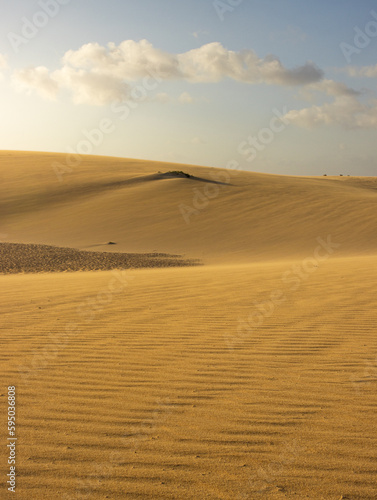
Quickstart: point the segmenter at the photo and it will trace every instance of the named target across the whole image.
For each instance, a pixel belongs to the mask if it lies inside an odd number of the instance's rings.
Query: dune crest
[[[167,163],[102,157],[83,157],[81,164],[64,175],[60,182],[53,169],[55,162],[65,163],[67,155],[44,153],[2,153],[0,155],[0,177],[3,181],[0,187],[1,233],[8,234],[7,242],[34,243],[88,249],[99,241],[111,241],[116,234],[118,247],[103,249],[118,252],[183,254],[189,258],[199,258],[208,263],[248,262],[299,258],[311,253],[318,237],[326,238],[329,234],[341,247],[339,255],[377,254],[377,233],[375,229],[375,206],[377,199],[377,178],[331,177],[298,177],[271,175]],[[166,175],[172,171],[182,171],[193,177]]]

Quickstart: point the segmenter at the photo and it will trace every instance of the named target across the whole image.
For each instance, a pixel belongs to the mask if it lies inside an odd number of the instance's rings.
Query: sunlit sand
[[[104,157],[86,157],[78,166],[57,177],[53,162],[65,165],[65,154],[3,152],[0,156],[1,233],[3,242],[23,244],[3,249],[1,283],[2,316],[0,394],[5,408],[8,385],[17,387],[17,498],[22,499],[256,499],[376,499],[377,312],[375,306],[377,250],[376,212],[377,178],[335,177],[292,177]],[[46,260],[42,245],[54,246],[58,256],[56,268]],[[25,244],[38,246],[41,258],[28,259]],[[110,267],[102,267],[106,253],[115,254]],[[81,262],[58,248],[74,249]],[[126,266],[119,253],[135,255]],[[23,267],[14,268],[15,255],[22,256]],[[0,433],[4,444],[6,440],[5,418]],[[4,476],[8,466],[3,459],[1,469]]]

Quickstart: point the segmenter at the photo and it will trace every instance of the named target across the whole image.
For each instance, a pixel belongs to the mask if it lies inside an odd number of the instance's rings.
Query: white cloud
[[[101,105],[117,100],[123,100],[129,96],[130,88],[127,82],[134,82],[153,77],[159,81],[170,80],[183,80],[191,82],[217,82],[227,78],[250,84],[258,84],[262,83],[287,86],[308,85],[322,80],[323,72],[313,62],[308,62],[302,66],[291,69],[285,68],[277,57],[270,55],[263,59],[259,58],[252,49],[235,52],[227,49],[217,42],[210,43],[181,54],[170,54],[155,48],[146,39],[139,42],[128,40],[116,45],[110,42],[106,47],[95,43],[87,44],[75,51],[71,50],[64,55],[61,68],[51,73],[45,67],[29,68],[15,73],[14,78],[23,89],[34,89],[40,94],[53,98],[59,89],[68,89],[73,95],[74,102]]]
[[[180,103],[185,104],[191,103],[194,102],[194,98],[187,92],[183,92],[179,97],[178,99]]]
[[[48,68],[42,66],[24,69],[14,72],[13,79],[17,89],[29,92],[32,90],[36,90],[38,94],[46,98],[51,99],[57,98],[56,97],[59,87],[50,74]]]
[[[301,89],[300,93],[303,98],[309,101],[315,102],[319,98],[323,98],[322,94],[325,94],[329,96],[356,96],[362,94],[342,83],[327,79],[323,80],[306,86]]]
[[[345,128],[354,129],[373,129],[377,128],[377,99],[368,104],[362,104],[355,96],[349,95],[341,95],[335,97],[333,102],[324,104],[320,106],[315,105],[311,107],[298,110],[291,110],[284,117],[292,123],[301,127],[311,128],[322,125],[337,125]]]
[[[158,74],[160,78],[165,79],[183,78],[178,65],[176,56],[164,52],[153,47],[153,45],[146,40],[141,40],[139,43],[132,40],[122,41],[118,47],[113,43],[109,43],[107,47],[103,47],[96,43],[90,43],[83,46],[76,51],[71,50],[66,53],[63,58],[63,62],[64,66],[69,66],[97,74],[106,75],[120,80],[135,81],[148,76],[154,73]]]
[[[196,82],[217,82],[227,77],[245,83],[261,83],[292,86],[297,85],[304,85],[318,81],[323,78],[323,72],[313,62],[308,62],[304,65],[293,69],[288,69],[284,67],[276,56],[270,55],[263,59],[259,58],[253,50],[245,50],[238,52],[227,50],[218,42],[213,42],[179,55],[176,57],[185,80]]]
[[[57,71],[52,74],[52,78],[60,88],[65,88],[71,91],[73,95],[73,101],[77,104],[85,104],[104,105],[113,101],[122,101],[129,97],[130,87],[126,83],[119,79],[108,74],[104,74],[93,72],[88,72],[82,69],[77,70],[65,65],[62,69]]]
[[[25,90],[29,92],[34,90],[41,96],[51,99],[56,99],[59,90],[65,88],[71,91],[73,97],[73,101],[77,104],[86,104],[102,105],[115,100],[123,100],[129,93],[129,86],[121,81],[110,76],[86,72],[83,70],[76,70],[66,66],[52,73],[49,72],[48,68],[40,66],[41,67],[34,67],[14,72],[13,76],[13,80],[17,88],[21,90]]]
[[[321,81],[310,85],[308,88],[317,91],[322,92],[330,96],[354,96],[359,95],[361,93],[349,87],[342,83],[327,79]]]
[[[300,127],[312,128],[323,125],[337,125],[347,129],[366,128],[377,128],[377,101],[373,101],[368,104],[364,104],[357,99],[363,93],[350,88],[342,83],[331,80],[325,79],[309,85],[302,90],[301,95],[312,101],[321,98],[323,101],[323,95],[329,96],[333,98],[331,102],[327,102],[298,110],[291,110],[284,117],[292,123]]]
[[[377,76],[377,64],[373,66],[356,67],[354,66],[347,66],[346,71],[350,77],[359,77],[376,78]]]

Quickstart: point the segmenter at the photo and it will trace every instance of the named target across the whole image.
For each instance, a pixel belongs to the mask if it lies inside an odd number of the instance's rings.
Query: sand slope
[[[2,460],[0,470],[4,482],[6,471],[6,387],[17,386],[17,494],[18,499],[178,499],[243,500],[250,499],[371,500],[377,498],[377,420],[377,354],[375,293],[377,259],[375,221],[376,182],[374,178],[298,178],[245,173],[230,173],[208,168],[90,157],[59,183],[50,163],[65,159],[59,155],[11,152],[0,155],[1,236],[7,241],[44,244],[112,252],[166,252],[204,259],[205,266],[61,273],[0,275],[0,300],[2,305],[0,391]],[[185,223],[179,205],[193,206],[193,196],[215,186],[221,191]],[[167,170],[185,170],[197,178],[164,177]]]
[[[377,280],[370,272],[377,259],[371,258],[361,261],[351,259],[327,261],[295,290],[281,282],[287,263],[264,266],[217,267],[135,271],[119,280],[119,290],[104,303],[100,301],[114,275],[110,273],[56,274],[52,280],[49,275],[2,276],[1,300],[5,309],[2,354],[1,387],[14,383],[19,387],[18,454],[19,474],[17,499],[61,498],[230,499],[278,498],[317,499],[376,499],[376,430],[377,379],[374,292]],[[276,288],[283,289],[286,298],[260,326],[247,330],[238,327],[257,311],[253,301],[264,302]]]
[[[0,193],[1,233],[8,234],[6,241],[25,243],[39,243],[83,249],[110,250],[103,244],[113,240],[118,244],[112,251],[173,253],[202,259],[206,262],[218,262],[248,261],[304,256],[313,249],[317,237],[326,238],[329,234],[342,247],[339,253],[343,255],[377,253],[377,235],[375,220],[377,196],[377,178],[322,177],[318,178],[279,176],[187,166],[101,157],[89,157],[69,173],[62,175],[60,183],[53,169],[55,163],[65,166],[65,155],[29,153],[1,153],[0,158]],[[198,178],[168,178],[157,173],[171,170],[184,170]]]

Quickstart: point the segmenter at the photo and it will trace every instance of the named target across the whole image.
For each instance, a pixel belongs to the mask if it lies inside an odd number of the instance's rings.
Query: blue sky
[[[223,167],[237,163],[244,170],[284,174],[313,175],[331,174],[376,175],[375,138],[377,127],[377,7],[374,1],[339,0],[310,2],[294,0],[116,0],[13,0],[10,6],[2,7],[0,47],[0,149],[88,153]]]

